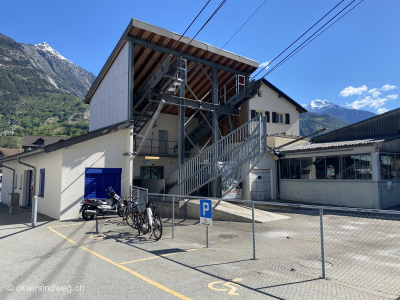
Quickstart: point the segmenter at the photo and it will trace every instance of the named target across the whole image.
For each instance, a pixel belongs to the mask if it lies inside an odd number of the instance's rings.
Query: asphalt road
[[[251,228],[251,224],[241,224],[230,222],[215,222],[210,230],[210,248],[206,248],[205,228],[195,220],[188,221],[178,220],[173,240],[170,220],[166,219],[163,237],[158,242],[147,236],[139,236],[119,218],[103,219],[99,221],[99,233],[95,233],[95,222],[73,221],[61,222],[39,215],[37,227],[30,228],[30,211],[19,210],[10,216],[6,207],[0,204],[0,299],[99,299],[122,298],[149,299],[333,299],[395,299],[399,296],[385,291],[379,292],[339,280],[321,280],[320,265],[312,266],[318,253],[306,246],[318,242],[318,235],[314,235],[315,220],[300,215],[302,222],[293,223],[294,227],[278,232],[278,224],[257,225],[258,245],[257,260],[253,260]],[[312,232],[304,242],[288,247],[288,243],[296,241],[296,228],[304,235],[307,230]],[[302,254],[296,263],[288,257],[294,257],[295,252],[312,252],[309,256]],[[270,227],[268,235],[263,230],[264,226]]]

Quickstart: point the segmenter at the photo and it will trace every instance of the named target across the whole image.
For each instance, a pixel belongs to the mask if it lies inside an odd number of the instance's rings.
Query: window
[[[277,113],[276,116],[276,123],[280,124],[284,124],[285,123],[284,120],[285,115],[280,113]]]
[[[367,180],[372,180],[372,171],[371,154],[359,154],[357,155],[346,155],[326,156],[308,157],[284,159],[280,160],[281,170],[281,179],[320,179]],[[394,179],[396,175],[400,180],[400,154],[381,154],[381,177],[384,178],[389,177]],[[388,174],[388,169],[392,170]]]
[[[141,179],[163,179],[163,167],[161,166],[142,166],[141,169]]]
[[[367,154],[368,155],[358,155],[354,156],[355,161],[354,166],[355,179],[372,179],[372,171],[371,156]]]
[[[37,196],[44,197],[45,185],[45,169],[40,169],[39,186],[39,195]]]
[[[263,117],[265,113],[264,111],[258,110],[251,110],[251,119],[255,118],[257,115],[257,118],[260,114],[262,118]]]
[[[284,159],[282,160],[281,161],[281,178],[284,179],[290,179],[290,171],[289,167],[290,167],[289,159]]]
[[[301,172],[300,163],[300,158],[291,158],[290,161],[290,171],[291,179],[300,179],[301,177],[300,170]]]
[[[258,92],[258,97],[262,97],[262,91],[260,89]]]
[[[311,178],[312,162],[312,158],[301,158],[301,179],[313,179]]]
[[[338,179],[338,173],[340,173],[339,160],[339,156],[327,156],[326,159],[326,179]]]
[[[313,162],[313,164],[315,168],[316,179],[326,179],[326,170],[325,157],[316,157],[316,158]]]
[[[400,179],[400,154],[386,153],[380,153],[380,170],[381,180],[393,180]]]

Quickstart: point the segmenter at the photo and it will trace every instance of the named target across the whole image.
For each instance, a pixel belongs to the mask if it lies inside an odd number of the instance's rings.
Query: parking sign
[[[212,201],[210,200],[201,199],[200,202],[200,223],[207,226],[212,226]]]

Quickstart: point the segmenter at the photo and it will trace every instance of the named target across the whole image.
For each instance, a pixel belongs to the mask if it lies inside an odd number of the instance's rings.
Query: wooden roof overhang
[[[218,68],[218,85],[219,89],[228,84],[228,88],[235,83],[234,76],[241,75],[247,77],[258,68],[258,62],[249,59],[196,40],[191,41],[189,37],[182,37],[178,43],[180,35],[156,26],[134,19],[132,19],[107,61],[103,67],[85,98],[85,103],[90,103],[92,96],[125,43],[130,42],[134,42],[133,68],[134,70],[133,97],[138,94],[160,65],[169,53],[175,57],[179,55],[187,60],[187,83],[190,89],[185,88],[185,98],[196,100],[195,99],[194,93],[199,100],[205,97],[204,101],[208,102],[211,101],[211,92],[212,84],[210,80],[212,77],[212,67]],[[174,105],[165,105],[163,109],[163,113],[178,114],[178,107]]]

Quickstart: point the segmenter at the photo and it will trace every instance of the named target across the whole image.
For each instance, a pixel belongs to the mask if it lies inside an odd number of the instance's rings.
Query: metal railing
[[[148,189],[131,185],[130,189],[131,193],[130,195],[136,203],[137,201],[138,203],[139,204],[143,204],[148,203]],[[139,209],[142,210],[146,209],[145,208],[145,206],[143,205],[139,205]]]
[[[321,279],[330,279],[316,284],[333,285],[341,286],[342,292],[349,287],[349,298],[362,298],[397,299],[400,295],[400,287],[398,280],[400,273],[400,212],[382,210],[295,204],[245,200],[227,200],[209,197],[201,197],[213,201],[213,219],[211,227],[199,224],[200,198],[181,195],[150,194],[152,201],[160,199],[158,207],[164,207],[163,216],[166,230],[171,230],[171,235],[181,244],[187,243],[188,249],[199,247],[211,247],[214,251],[226,253],[220,257],[237,257],[237,261],[257,260],[257,264],[265,269],[259,269],[260,274],[268,270],[275,270],[286,276],[302,277],[305,283]],[[314,293],[323,293],[314,299],[323,299],[325,290],[316,286]],[[313,289],[310,282],[306,288]],[[239,273],[234,276],[242,277]],[[237,273],[244,269],[237,269]],[[259,279],[265,278],[260,275]]]
[[[263,139],[262,140],[263,122],[267,121],[259,115],[230,133],[189,160],[182,166],[175,171],[178,175],[178,180],[176,181],[174,174],[170,176],[173,180],[168,179],[166,184],[170,187],[169,191],[184,195],[188,195],[220,177],[221,177],[221,190],[228,191],[239,184],[244,178],[248,171],[252,169],[264,154],[262,147]],[[173,191],[173,186],[170,182],[171,181],[178,185]]]

